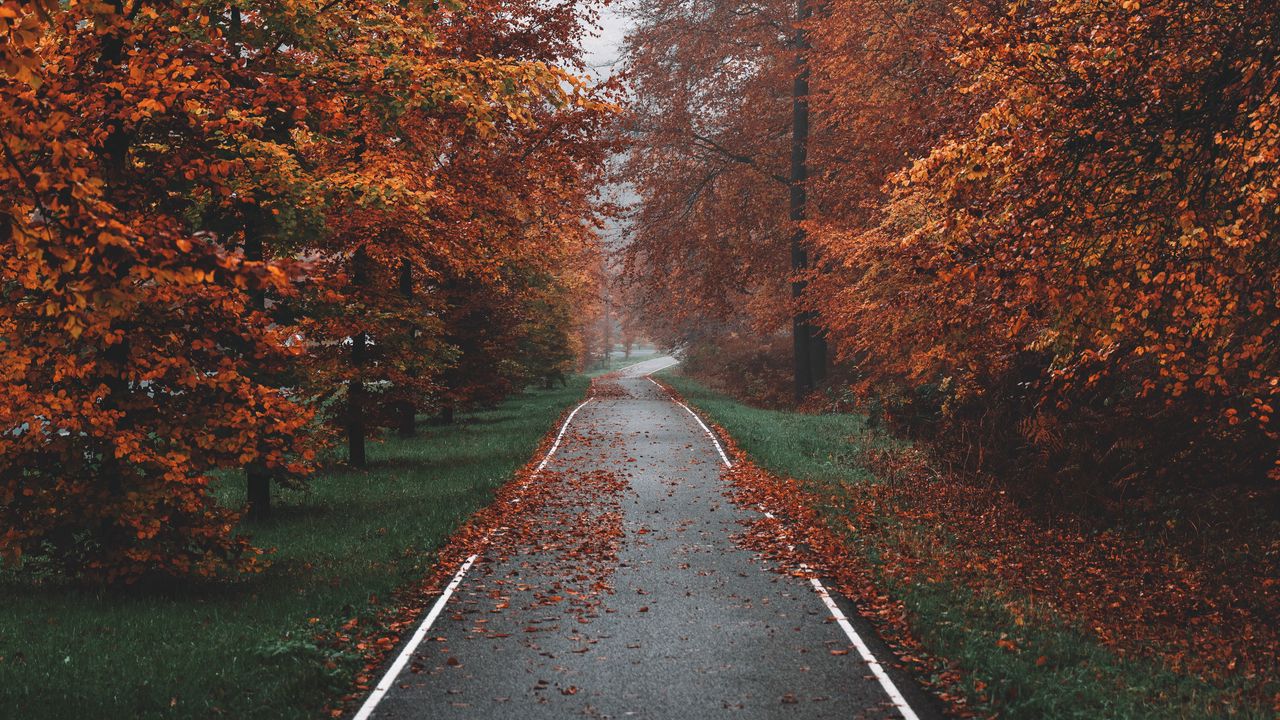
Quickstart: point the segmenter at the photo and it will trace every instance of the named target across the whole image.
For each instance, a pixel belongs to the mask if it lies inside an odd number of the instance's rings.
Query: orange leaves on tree
[[[825,220],[814,236],[836,269],[816,282],[810,300],[820,309],[843,358],[857,359],[857,372],[899,418],[932,418],[1002,452],[1030,443],[1055,466],[1079,467],[1090,476],[1076,479],[1097,492],[1105,482],[1129,483],[1136,465],[1180,466],[1182,475],[1222,464],[1234,465],[1236,477],[1257,480],[1275,471],[1280,434],[1268,409],[1280,391],[1275,351],[1280,345],[1280,267],[1270,252],[1277,219],[1260,205],[1277,194],[1277,128],[1256,120],[1275,112],[1274,7],[1261,3],[1227,7],[1190,0],[1168,0],[1119,10],[1088,3],[1042,3],[1005,16],[974,5],[942,38],[980,111],[894,177],[891,197],[870,218]],[[1168,53],[1167,39],[1185,34],[1196,42]]]
[[[341,9],[239,3],[222,13],[197,4],[54,4],[8,0],[0,7],[0,382],[7,390],[0,403],[0,554],[50,556],[73,574],[108,581],[131,581],[147,576],[213,575],[258,567],[260,555],[235,533],[236,515],[216,503],[207,489],[214,471],[245,468],[252,479],[291,483],[307,474],[326,433],[312,417],[337,388],[389,388],[388,399],[431,398],[440,392],[440,372],[457,357],[445,339],[441,285],[460,277],[469,293],[458,304],[499,297],[511,317],[497,349],[511,355],[544,296],[572,305],[583,259],[594,252],[589,224],[594,168],[605,152],[596,131],[612,109],[569,72],[564,36],[502,38],[538,8],[509,3],[447,19],[454,10],[358,1]],[[354,368],[333,350],[357,336],[379,351]],[[378,267],[365,283],[350,282],[358,251]],[[548,20],[561,32],[579,19],[573,3]]]

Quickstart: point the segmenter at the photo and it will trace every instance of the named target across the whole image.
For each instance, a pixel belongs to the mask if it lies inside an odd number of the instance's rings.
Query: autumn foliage
[[[785,30],[790,25],[791,3],[774,0],[745,7],[738,3],[688,3],[662,0],[635,7],[637,31],[627,39],[627,80],[636,96],[626,124],[632,145],[618,176],[634,186],[641,199],[631,220],[626,269],[634,287],[634,302],[652,319],[648,332],[666,345],[709,341],[736,332],[773,333],[787,319],[787,158],[790,100],[784,92],[792,72]]]
[[[965,466],[1030,480],[1036,495],[1096,504],[1138,497],[1151,487],[1189,488],[1280,479],[1280,435],[1274,415],[1280,389],[1280,264],[1276,256],[1280,80],[1274,3],[1180,0],[911,3],[840,0],[813,6],[803,46],[786,40],[798,17],[795,3],[701,3],[698,13],[676,2],[640,13],[629,56],[638,92],[634,157],[645,222],[631,249],[633,280],[655,297],[665,292],[680,324],[658,323],[672,343],[711,346],[750,327],[765,337],[785,335],[788,312],[817,311],[838,368],[828,396],[851,399],[910,432],[928,436]],[[804,296],[792,304],[784,290],[788,229],[782,203],[786,89],[797,56],[810,75],[808,248],[815,258]],[[702,40],[704,19],[722,16],[721,35]]]
[[[979,443],[1027,446],[1078,483],[1127,482],[1155,467],[1187,473],[1230,464],[1233,477],[1280,479],[1280,437],[1273,419],[1280,375],[1277,357],[1280,304],[1274,202],[1280,178],[1276,152],[1277,67],[1273,4],[1161,3],[1043,3],[992,16],[975,13],[955,42],[959,71],[970,75],[965,90],[991,99],[966,132],[947,139],[893,178],[891,194],[872,227],[830,226],[819,238],[833,265],[822,310],[844,356],[856,361],[862,388],[894,387],[902,394],[890,402],[911,413],[921,405],[947,428],[971,427]]]
[[[0,385],[0,551],[10,561],[35,554],[85,579],[125,582],[152,576],[215,575],[254,568],[258,554],[235,530],[237,514],[216,504],[208,492],[212,472],[244,470],[254,511],[266,513],[270,483],[300,483],[333,433],[321,422],[328,417],[347,429],[353,451],[380,424],[412,431],[414,412],[431,412],[446,402],[445,372],[475,383],[455,341],[467,328],[447,328],[456,308],[495,303],[509,320],[496,326],[489,351],[512,355],[540,323],[571,347],[572,325],[565,312],[539,314],[547,302],[570,305],[586,294],[593,253],[591,188],[605,149],[596,130],[612,109],[572,73],[584,9],[571,2],[548,14],[536,3],[391,5],[380,3],[33,3],[9,1],[0,6],[0,243]],[[547,342],[539,352],[563,352]]]

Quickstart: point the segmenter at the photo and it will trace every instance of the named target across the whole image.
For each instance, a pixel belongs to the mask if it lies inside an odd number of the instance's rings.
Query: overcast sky
[[[585,60],[596,76],[601,79],[608,78],[613,72],[621,50],[620,46],[631,25],[630,20],[622,13],[622,7],[634,0],[613,0],[601,13],[600,21],[601,29],[584,40]],[[607,247],[616,250],[625,242],[626,223],[610,217],[602,234]],[[639,200],[628,184],[610,186],[606,191],[612,200],[625,206],[634,206]]]
[[[600,20],[601,30],[596,36],[587,38],[584,43],[588,65],[593,68],[599,76],[606,77],[611,74],[613,66],[618,58],[622,41],[630,25],[630,20],[621,12],[622,6],[630,0],[615,0],[602,11]]]

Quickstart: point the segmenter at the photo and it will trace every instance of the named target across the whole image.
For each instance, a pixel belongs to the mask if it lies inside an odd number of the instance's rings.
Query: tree
[[[289,153],[273,138],[274,123],[292,124],[296,87],[259,75],[237,60],[225,30],[195,8],[104,5],[61,8],[15,74],[26,80],[1,85],[4,158],[0,171],[5,259],[0,274],[5,301],[0,309],[0,379],[10,390],[0,402],[0,492],[5,529],[0,548],[9,559],[33,552],[47,554],[88,579],[133,581],[144,576],[208,575],[253,567],[256,554],[230,530],[236,517],[208,497],[209,471],[252,463],[279,474],[301,475],[312,452],[304,441],[309,412],[285,389],[260,382],[258,369],[284,363],[298,351],[252,300],[255,293],[293,294],[289,264],[251,260],[243,250],[244,232],[218,234],[205,227],[204,215],[247,200],[265,208],[290,190],[274,184],[279,175],[253,176],[269,156]]]
[[[393,426],[410,433],[417,408],[442,407],[447,413],[460,403],[497,400],[512,389],[511,331],[519,323],[519,299],[505,283],[529,269],[550,268],[562,251],[586,240],[580,229],[563,231],[572,212],[577,226],[593,212],[587,201],[599,139],[581,132],[609,115],[609,106],[594,99],[580,81],[547,60],[567,60],[528,45],[530,38],[513,39],[507,24],[529,19],[509,4],[499,9],[476,3],[464,9],[443,9],[429,17],[397,19],[393,10],[366,13],[366,23],[394,28],[396,48],[414,48],[374,63],[360,59],[376,51],[348,38],[348,28],[334,26],[343,41],[329,70],[340,87],[360,89],[345,111],[342,130],[316,149],[313,161],[327,169],[330,233],[312,245],[343,299],[335,308],[317,310],[314,331],[321,368],[335,379],[342,397],[331,400],[331,418],[345,427],[350,463],[364,465],[364,438],[377,426]],[[570,3],[551,15],[538,41],[561,46],[559,35],[580,10]],[[550,233],[542,218],[556,217],[561,226]],[[560,204],[562,214],[546,213],[543,205]],[[385,44],[388,30],[369,35]],[[378,21],[378,12],[393,14]]]
[[[685,344],[740,331],[767,337],[788,329],[792,336],[792,372],[797,402],[813,391],[826,372],[826,344],[802,298],[812,255],[803,225],[808,215],[810,123],[807,27],[810,9],[805,1],[745,3],[711,0],[696,3],[660,2],[636,10],[637,30],[627,41],[628,75],[638,98],[630,128],[634,144],[620,175],[635,183],[641,201],[628,250],[628,277],[639,286],[644,303],[659,309],[668,344]]]
[[[50,5],[8,2],[3,7],[0,197],[0,291],[0,380],[13,390],[0,401],[0,552],[10,559],[32,553],[50,555],[84,578],[128,582],[148,576],[214,575],[253,568],[257,554],[235,530],[236,514],[218,505],[207,491],[214,471],[246,468],[252,513],[268,514],[271,482],[303,477],[327,432],[310,420],[316,410],[344,400],[352,451],[363,442],[375,407],[425,405],[457,351],[445,345],[443,284],[452,276],[469,280],[473,303],[496,292],[516,319],[534,299],[521,278],[568,287],[577,282],[576,257],[595,252],[591,236],[593,166],[606,152],[595,130],[612,111],[556,61],[578,31],[579,6],[477,5],[478,10],[363,2],[317,6],[302,4]],[[536,16],[555,36],[520,34],[513,24]]]
[[[1276,217],[1264,210],[1277,190],[1276,127],[1267,121],[1277,103],[1276,8],[1268,3],[1223,4],[1193,0],[1166,0],[1139,4],[1039,2],[1003,9],[967,4],[950,42],[968,95],[982,100],[976,121],[961,125],[895,178],[892,198],[874,227],[825,231],[820,244],[844,273],[844,287],[829,283],[822,314],[844,358],[857,363],[862,389],[907,412],[937,419],[940,429],[975,438],[988,465],[1033,454],[1071,491],[1098,497],[1152,476],[1149,467],[1185,483],[1199,468],[1232,466],[1232,477],[1256,480],[1276,471],[1277,313]]]
[[[790,47],[794,4],[783,0],[752,4],[708,0],[696,3],[656,2],[634,8],[635,29],[625,45],[626,74],[634,96],[626,127],[631,144],[617,174],[633,186],[640,199],[630,223],[625,269],[637,303],[649,308],[649,330],[655,339],[670,346],[711,342],[735,330],[767,337],[785,331],[792,323],[790,239],[795,228],[788,218],[789,168],[794,60]]]

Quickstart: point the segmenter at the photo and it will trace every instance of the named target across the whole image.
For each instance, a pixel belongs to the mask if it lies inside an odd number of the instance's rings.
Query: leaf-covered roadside
[[[743,534],[744,543],[792,569],[804,562],[832,580],[882,632],[904,662],[957,713],[1019,717],[1270,717],[1277,700],[1277,635],[1272,622],[1277,609],[1275,546],[1237,546],[1251,563],[1221,547],[1216,557],[1187,543],[1120,530],[1091,532],[1030,515],[998,490],[933,470],[920,452],[868,437],[853,438],[864,448],[860,456],[844,459],[857,473],[796,465],[798,479],[782,477],[757,465],[730,433],[750,437],[752,451],[771,441],[758,425],[781,416],[822,433],[821,416],[798,416],[746,408],[680,378],[676,381],[714,421],[736,462],[728,473],[736,500],[752,508],[766,507],[777,519],[760,516]],[[858,482],[868,468],[876,478]]]
[[[398,593],[383,612],[372,618],[353,618],[340,628],[319,630],[314,639],[319,646],[357,650],[365,662],[352,691],[327,710],[332,717],[341,717],[360,703],[381,677],[400,642],[413,632],[459,568],[472,554],[483,554],[484,562],[471,573],[490,574],[509,557],[520,556],[519,570],[510,575],[489,577],[491,611],[504,610],[518,592],[529,590],[521,580],[536,566],[536,573],[562,578],[552,586],[534,591],[534,604],[559,607],[582,623],[593,617],[604,595],[613,593],[610,577],[616,565],[617,550],[623,534],[621,509],[617,499],[628,482],[613,472],[574,466],[564,470],[538,469],[573,410],[567,408],[530,459],[509,481],[496,491],[493,502],[471,516],[445,543],[429,576]],[[588,396],[594,399],[617,397],[617,384],[609,373],[593,379]],[[592,445],[600,438],[569,428],[566,435],[576,443]],[[469,632],[498,638],[489,634],[483,617],[472,622]],[[442,637],[428,636],[432,643],[446,640]]]

